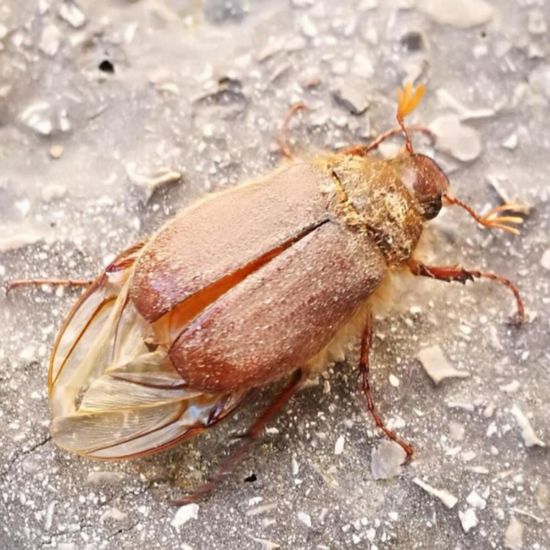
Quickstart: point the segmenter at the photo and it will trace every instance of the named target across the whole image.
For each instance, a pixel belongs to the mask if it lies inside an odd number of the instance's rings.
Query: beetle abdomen
[[[185,328],[169,351],[170,358],[186,383],[191,387],[205,391],[217,392],[262,385],[302,365],[327,345],[338,329],[353,315],[357,308],[373,291],[383,278],[386,268],[382,253],[365,235],[333,222],[328,222],[314,230],[239,283],[212,303]]]

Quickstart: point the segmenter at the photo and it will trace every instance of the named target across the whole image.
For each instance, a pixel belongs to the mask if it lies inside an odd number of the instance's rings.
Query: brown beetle
[[[504,204],[482,217],[449,193],[447,177],[431,158],[414,152],[403,120],[419,103],[425,88],[408,85],[399,94],[397,117],[399,128],[388,131],[369,146],[357,146],[338,153],[321,154],[306,161],[295,160],[265,177],[211,196],[184,210],[146,242],[123,252],[83,293],[65,320],[53,346],[48,379],[53,439],[60,447],[87,457],[106,459],[137,457],[164,450],[223,420],[241,404],[250,390],[290,375],[288,384],[248,431],[248,438],[233,456],[192,498],[204,493],[236,463],[263,428],[310,376],[337,355],[343,341],[362,336],[360,383],[377,426],[411,454],[411,447],[385,427],[375,408],[368,381],[368,357],[372,334],[371,301],[390,273],[408,270],[411,274],[464,283],[475,278],[491,279],[506,285],[515,294],[520,321],[525,313],[517,288],[508,280],[492,273],[460,268],[428,266],[413,258],[426,221],[436,216],[444,203],[461,205],[481,224],[517,233],[511,225],[522,221],[517,216],[499,215],[517,205]],[[369,154],[384,138],[402,131],[407,144],[400,154],[388,161]],[[288,147],[282,139],[282,150],[288,154]]]

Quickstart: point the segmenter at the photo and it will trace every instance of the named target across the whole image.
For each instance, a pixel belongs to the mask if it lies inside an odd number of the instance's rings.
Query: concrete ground
[[[338,365],[297,396],[238,470],[199,505],[176,511],[167,502],[197,486],[230,451],[233,434],[242,430],[274,391],[258,392],[230,421],[164,454],[131,462],[98,463],[60,452],[50,439],[46,383],[48,352],[56,331],[77,292],[21,290],[0,299],[0,548],[116,549],[151,548],[434,549],[549,548],[550,494],[550,378],[550,213],[548,171],[550,140],[550,4],[544,0],[439,0],[255,0],[106,0],[71,2],[5,0],[0,7],[0,283],[13,278],[51,276],[91,277],[120,251],[198,197],[269,170],[278,162],[275,134],[290,104],[303,99],[311,109],[292,124],[292,135],[299,152],[328,149],[367,139],[393,124],[396,87],[408,78],[427,82],[428,94],[410,121],[429,124],[439,137],[434,151],[426,140],[417,139],[417,148],[435,156],[450,176],[454,193],[483,211],[507,197],[531,204],[520,237],[481,229],[461,210],[447,209],[434,223],[428,255],[433,261],[483,267],[509,276],[520,285],[530,321],[518,328],[507,323],[514,303],[506,290],[484,282],[466,287],[419,280],[378,320],[373,356],[375,393],[382,413],[416,448],[413,463],[400,467],[401,456],[379,436],[363,407],[352,365]]]

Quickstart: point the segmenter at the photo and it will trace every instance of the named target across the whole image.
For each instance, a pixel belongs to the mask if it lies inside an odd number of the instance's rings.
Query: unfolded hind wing
[[[160,451],[172,446],[223,419],[240,404],[244,396],[242,392],[219,394],[198,392],[186,387],[161,346],[152,346],[149,342],[149,326],[136,311],[128,296],[129,283],[133,269],[134,254],[119,258],[82,296],[68,316],[57,338],[51,357],[49,376],[49,391],[52,416],[52,433],[54,440],[60,447],[85,456],[104,459],[135,457]]]

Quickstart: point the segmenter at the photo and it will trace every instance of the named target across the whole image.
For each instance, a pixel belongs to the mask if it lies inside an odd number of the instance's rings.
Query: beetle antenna
[[[403,133],[405,140],[405,146],[408,153],[412,155],[413,153],[413,148],[409,133],[405,125],[405,117],[409,115],[418,105],[425,93],[426,89],[425,85],[421,84],[413,89],[412,83],[409,81],[405,83],[404,87],[398,90],[397,98],[398,100],[396,116],[397,121]]]

